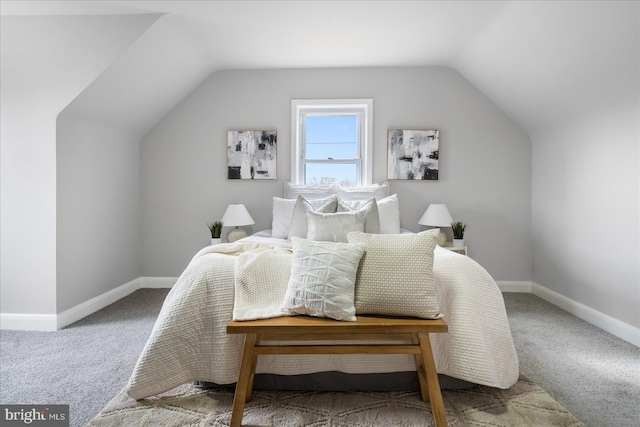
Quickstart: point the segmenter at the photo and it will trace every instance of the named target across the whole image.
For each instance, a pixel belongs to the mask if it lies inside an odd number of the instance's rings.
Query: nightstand
[[[446,246],[441,246],[445,249],[461,254],[466,256],[467,254],[467,247],[466,245],[461,247],[454,247],[451,245],[444,245]]]

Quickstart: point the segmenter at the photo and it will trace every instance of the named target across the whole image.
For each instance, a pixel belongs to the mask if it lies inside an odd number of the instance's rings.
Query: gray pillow
[[[307,238],[307,213],[315,211],[325,213],[331,213],[336,212],[337,206],[337,198],[334,196],[327,198],[308,201],[302,196],[298,196],[294,208],[288,234],[288,238],[296,237]]]
[[[309,240],[338,242],[347,242],[347,233],[355,231],[363,232],[365,221],[365,211],[357,211],[353,212],[322,213],[314,212],[307,213],[308,223],[308,228],[307,237]]]
[[[379,213],[376,199],[374,198],[364,201],[347,201],[339,198],[338,203],[337,212],[351,212],[360,210],[364,210],[366,214],[364,228],[364,232],[368,233],[377,234],[379,233]]]

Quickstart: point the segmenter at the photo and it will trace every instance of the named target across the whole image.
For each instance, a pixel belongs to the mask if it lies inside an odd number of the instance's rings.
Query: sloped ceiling
[[[2,15],[163,14],[150,28],[69,106],[75,114],[88,116],[144,134],[204,79],[215,70],[316,67],[418,66],[438,65],[454,67],[526,130],[530,132],[619,104],[638,102],[640,74],[640,10],[638,1],[531,1],[525,2],[487,1],[157,1],[66,1],[2,2]]]
[[[540,1],[530,2],[525,1],[510,4],[503,15],[491,22],[462,53],[454,65],[459,71],[529,132],[569,121],[632,102],[639,103],[640,90],[640,3],[636,1],[619,2],[613,1],[562,2]]]
[[[115,61],[140,35],[144,33],[159,16],[150,15],[100,16],[5,16],[1,17],[1,31],[0,50],[1,58],[0,71],[2,99],[13,99],[12,108],[22,104],[24,111],[50,108],[55,111],[60,111],[67,105],[97,77]],[[111,31],[115,26],[120,30],[116,33]]]

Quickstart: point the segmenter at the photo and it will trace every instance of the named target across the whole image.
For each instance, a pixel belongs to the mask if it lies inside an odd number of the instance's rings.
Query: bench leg
[[[253,378],[252,372],[252,368],[254,368],[254,356],[255,358],[254,350],[255,344],[258,338],[256,334],[246,334],[239,374],[234,397],[230,426],[233,427],[240,427],[242,420],[245,402],[247,401],[247,391],[253,388],[249,381]]]
[[[247,393],[246,394],[245,402],[249,402],[251,400],[253,391],[254,380],[257,363],[258,356],[254,352],[251,363],[250,377],[248,381]],[[260,334],[256,334],[256,340],[254,344],[254,349],[260,342]]]
[[[422,356],[424,363],[425,373],[427,381],[428,392],[430,400],[433,416],[437,427],[447,427],[446,419],[440,386],[436,369],[429,337],[428,333],[419,333],[418,335]]]
[[[425,402],[429,402],[428,384],[425,372],[426,372],[423,359],[421,354],[415,354],[414,357],[415,358],[416,370],[418,377],[421,395],[422,400]],[[417,333],[412,333],[412,344],[419,345],[419,338]]]

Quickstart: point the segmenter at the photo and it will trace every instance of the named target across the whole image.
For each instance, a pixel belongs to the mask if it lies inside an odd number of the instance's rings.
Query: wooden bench
[[[428,333],[446,333],[449,327],[443,319],[431,320],[412,318],[396,318],[365,316],[358,316],[356,322],[350,322],[303,316],[294,316],[252,321],[231,321],[227,326],[227,334],[246,334],[241,364],[234,398],[231,422],[231,426],[241,426],[245,403],[250,401],[253,389],[253,383],[258,355],[265,354],[277,355],[292,354],[413,354],[415,358],[422,400],[431,403],[432,412],[437,427],[447,427],[443,402]],[[393,341],[400,340],[409,341],[413,344],[369,344],[347,345],[340,343],[329,343],[321,345],[262,345],[261,341],[308,341],[321,340],[342,341],[346,340]]]

